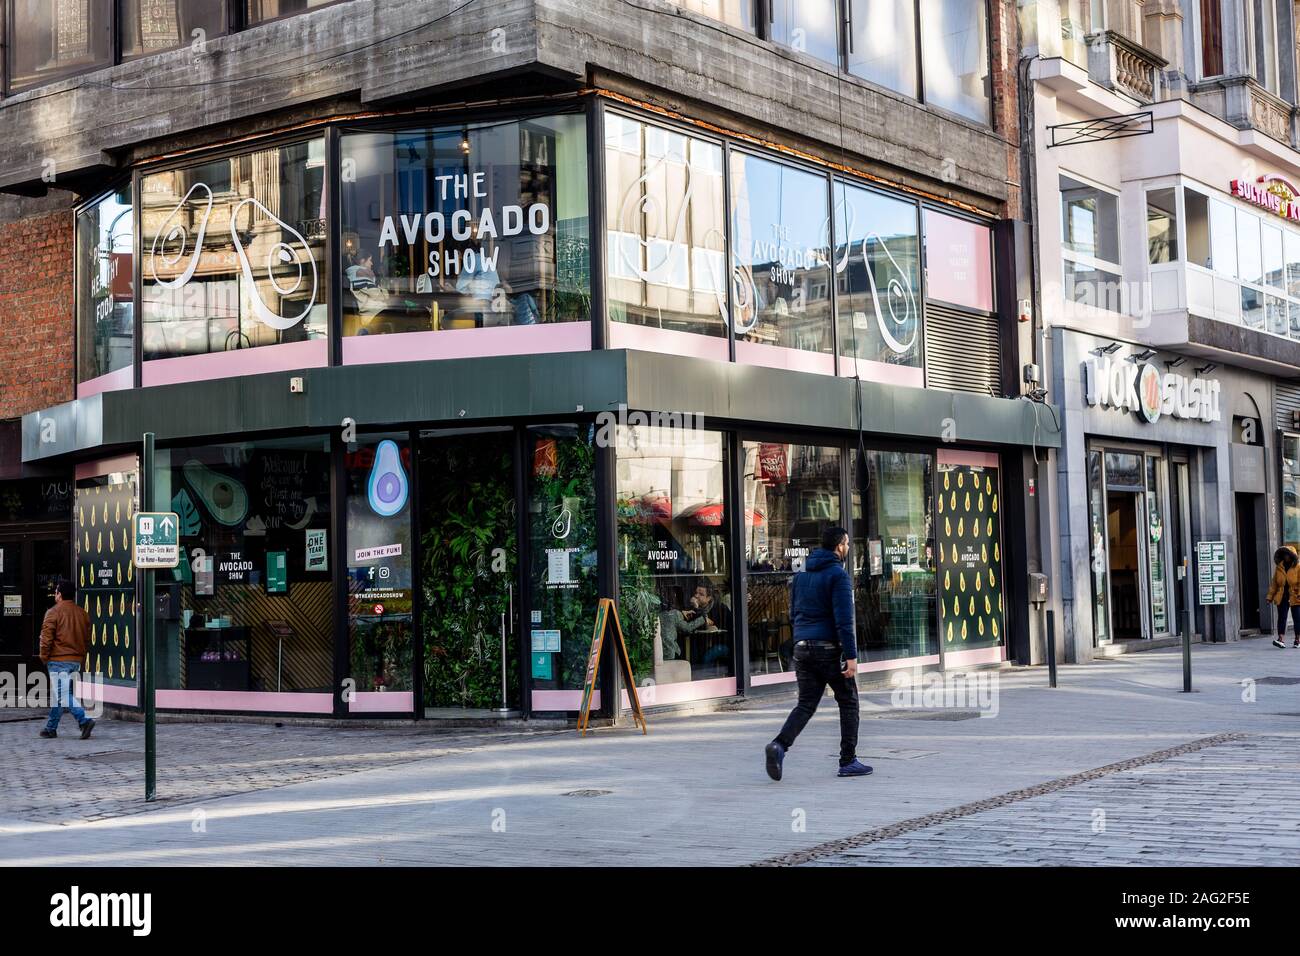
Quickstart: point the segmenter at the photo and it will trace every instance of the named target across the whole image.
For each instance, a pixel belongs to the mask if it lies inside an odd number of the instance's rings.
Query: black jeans
[[[859,702],[855,678],[845,677],[840,669],[840,650],[838,646],[825,646],[795,645],[794,660],[799,692],[798,701],[775,740],[788,750],[814,714],[829,684],[839,707],[841,734],[840,767],[855,761],[859,726]]]
[[[1287,623],[1287,604],[1281,604],[1276,607],[1276,619],[1277,634],[1280,639],[1285,635]],[[1295,638],[1300,641],[1300,605],[1293,605],[1289,608],[1294,627]]]

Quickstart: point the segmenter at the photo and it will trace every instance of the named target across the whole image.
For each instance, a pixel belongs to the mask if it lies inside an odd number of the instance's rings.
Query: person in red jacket
[[[79,724],[82,739],[89,738],[96,722],[88,716],[72,694],[72,686],[82,662],[86,658],[90,625],[88,614],[75,603],[75,593],[71,582],[64,580],[58,583],[55,592],[55,605],[46,612],[42,626],[39,651],[41,660],[45,663],[50,678],[52,706],[46,726],[38,736],[45,738],[57,738],[57,730],[65,705]]]

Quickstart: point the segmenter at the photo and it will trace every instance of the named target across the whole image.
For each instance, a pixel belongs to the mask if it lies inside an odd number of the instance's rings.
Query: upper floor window
[[[838,25],[837,0],[770,0],[771,18],[771,39],[775,42],[831,63],[838,63]]]
[[[1224,69],[1222,0],[1199,0],[1197,11],[1198,15],[1196,22],[1199,43],[1200,75],[1203,79],[1223,75]]]
[[[755,11],[755,0],[678,0],[678,5],[685,9],[740,28],[753,32],[756,26]]]
[[[922,62],[926,101],[979,122],[988,123],[990,116],[990,75],[987,0],[921,0],[920,32],[922,39]]]
[[[244,0],[244,10],[246,22],[251,25],[292,15],[328,5],[339,0]]]
[[[90,69],[111,64],[113,53],[113,0],[8,0],[6,68],[9,90],[19,90]]]
[[[131,386],[130,371],[134,365],[133,254],[134,221],[131,189],[128,185],[119,191],[105,196],[76,213],[75,309],[76,313],[77,377],[79,386],[100,379],[94,390]],[[127,378],[111,381],[100,378],[113,373],[125,373]]]
[[[847,43],[847,67],[849,72],[864,79],[915,98],[918,94],[917,38],[916,29],[915,0],[847,0],[848,22],[846,31]]]
[[[1066,299],[1114,311],[1122,311],[1121,292],[1122,270],[1120,265],[1118,207],[1115,195],[1062,174],[1060,182],[1062,228],[1063,284]]]
[[[183,46],[204,43],[207,39],[225,34],[227,26],[227,15],[224,0],[119,0],[119,30],[122,60],[161,52]]]

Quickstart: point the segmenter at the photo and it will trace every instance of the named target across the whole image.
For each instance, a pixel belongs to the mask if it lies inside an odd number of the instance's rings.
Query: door
[[[53,607],[55,590],[59,581],[70,576],[70,542],[64,539],[34,541],[32,547],[32,572],[30,599],[33,637],[32,641],[33,647],[38,647],[40,631],[46,611]]]
[[[424,666],[424,705],[426,709],[488,710],[517,709],[520,702],[518,596],[514,593],[518,563],[515,484],[515,438],[512,430],[467,433],[423,432],[419,442],[419,585]]]
[[[1237,588],[1241,609],[1241,629],[1246,630],[1261,629],[1260,565],[1258,552],[1259,526],[1256,517],[1256,495],[1246,494],[1236,494],[1237,527],[1237,549],[1239,565],[1239,583]]]
[[[31,605],[25,582],[24,542],[18,539],[0,540],[0,600],[3,604],[0,614],[0,657],[26,657],[35,655],[35,644],[32,638]]]
[[[1141,497],[1135,492],[1110,491],[1107,496],[1108,510],[1107,526],[1112,634],[1114,640],[1136,640],[1145,637],[1145,606],[1143,580],[1145,576],[1144,549],[1140,544],[1139,530],[1145,527]]]

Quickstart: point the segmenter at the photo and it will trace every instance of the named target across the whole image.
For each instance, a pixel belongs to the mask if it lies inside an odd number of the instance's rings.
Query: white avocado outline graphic
[[[245,197],[231,212],[231,234],[244,279],[252,286],[254,293],[251,298],[252,307],[257,318],[270,328],[281,331],[289,329],[303,320],[314,306],[318,290],[318,276],[316,264],[306,240],[298,231],[280,219],[258,200]],[[263,214],[293,236],[301,246],[304,254],[300,256],[286,241],[277,242],[267,254],[265,265],[268,278],[276,292],[282,296],[291,295],[301,288],[304,278],[303,259],[311,267],[311,292],[302,310],[294,316],[285,317],[267,307],[258,291],[251,263],[240,239],[236,223],[243,208],[250,204],[257,207]],[[298,274],[292,285],[284,286],[278,281],[274,271],[277,262],[282,263],[294,262],[297,266]]]
[[[197,268],[202,250],[204,238],[214,203],[213,193],[206,184],[199,182],[192,186],[168,215],[155,235],[150,252],[150,273],[154,281],[165,288],[181,288],[189,282]],[[177,218],[179,214],[187,205],[196,191],[202,189],[206,194],[206,204],[196,234],[194,248],[187,266],[181,274],[170,279],[160,278],[157,271],[157,261],[160,257],[166,267],[174,266],[184,255],[189,236],[187,231]],[[181,242],[180,248],[175,255],[169,255],[160,249],[160,242],[163,246],[179,238]],[[165,228],[174,218],[178,221],[169,229]]]

